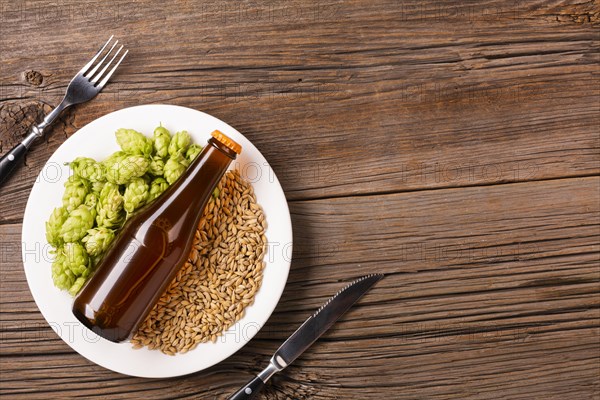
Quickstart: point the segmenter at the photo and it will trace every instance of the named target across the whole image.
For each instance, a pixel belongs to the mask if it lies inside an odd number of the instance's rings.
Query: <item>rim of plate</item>
[[[29,196],[23,218],[22,237],[22,259],[28,285],[38,308],[48,323],[64,342],[80,354],[96,364],[122,374],[150,378],[174,377],[198,372],[217,364],[235,353],[251,340],[265,324],[278,304],[286,284],[289,273],[293,243],[291,219],[285,195],[277,177],[267,161],[257,148],[244,136],[234,128],[217,118],[201,111],[176,105],[150,104],[120,109],[93,120],[66,139],[48,160],[40,172]],[[240,168],[241,175],[252,182],[258,202],[263,208],[267,222],[267,251],[264,260],[266,264],[261,285],[252,304],[246,307],[244,317],[222,334],[215,343],[200,343],[195,349],[183,354],[168,356],[157,350],[133,349],[130,342],[113,343],[98,336],[83,326],[71,312],[72,297],[53,286],[51,275],[51,248],[45,238],[45,222],[54,208],[60,206],[64,183],[69,175],[69,168],[63,164],[77,156],[104,158],[119,149],[113,134],[117,128],[133,128],[147,135],[160,123],[171,131],[188,130],[196,143],[204,144],[214,129],[220,130],[242,145],[243,151],[230,168]],[[97,141],[90,147],[90,139]]]

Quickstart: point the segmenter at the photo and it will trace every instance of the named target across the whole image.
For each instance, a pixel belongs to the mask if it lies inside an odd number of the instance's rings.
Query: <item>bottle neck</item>
[[[236,153],[212,137],[208,143],[183,174],[168,190],[171,201],[182,196],[191,201],[199,200],[210,195],[231,163],[236,157]]]
[[[209,146],[213,146],[219,149],[220,150],[233,160],[235,160],[237,156],[237,153],[236,153],[228,147],[214,138],[209,138],[207,147]]]
[[[228,167],[231,162],[236,159],[236,153],[231,150],[227,147],[213,138],[210,138],[208,143],[202,151],[192,162],[183,175],[176,184],[183,187],[190,186],[197,188],[197,185],[206,186],[210,186],[206,179],[212,174],[217,183],[222,175]]]

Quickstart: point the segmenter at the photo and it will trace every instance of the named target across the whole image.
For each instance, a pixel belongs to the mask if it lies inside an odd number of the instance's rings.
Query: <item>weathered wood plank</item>
[[[235,356],[207,372],[180,379],[167,392],[164,381],[149,381],[123,377],[100,369],[77,356],[46,326],[31,300],[19,262],[20,224],[0,226],[4,246],[1,272],[7,283],[0,289],[0,332],[2,336],[2,378],[7,394],[29,396],[32,392],[49,393],[57,382],[64,386],[64,394],[100,394],[124,398],[144,389],[146,398],[165,398],[175,393],[184,397],[195,393],[203,398],[222,398],[251,374],[302,320],[346,280],[367,272],[382,271],[389,274],[296,365],[274,381],[267,398],[354,398],[428,398],[534,398],[550,392],[557,396],[598,394],[597,366],[600,297],[598,293],[599,207],[596,197],[600,183],[596,177],[492,186],[296,202],[292,206],[296,245],[291,277],[279,307],[257,339]],[[17,383],[22,362],[32,366],[27,385]],[[69,366],[53,371],[50,380],[48,369],[57,365]],[[578,388],[564,382],[580,382]]]
[[[264,398],[284,399],[452,399],[600,399],[600,204],[600,94],[598,61],[600,13],[597,3],[557,0],[467,2],[324,0],[315,4],[304,2],[134,2],[116,0],[108,7],[91,0],[0,2],[0,155],[19,140],[32,123],[59,101],[73,73],[110,31],[133,51],[101,97],[64,115],[44,142],[37,145],[15,177],[0,192],[0,395],[9,398],[87,397],[130,398],[225,398],[263,365],[273,351],[306,316],[349,279],[377,270],[388,275],[320,341],[269,385]],[[279,177],[290,202],[295,234],[294,261],[285,294],[268,324],[250,344],[228,360],[202,373],[170,380],[145,380],[122,376],[96,366],[76,354],[48,327],[29,294],[20,259],[20,224],[28,194],[45,161],[65,139],[88,122],[113,110],[145,103],[171,103],[199,109],[223,119],[249,137],[265,155]]]
[[[322,341],[296,363],[276,377],[266,391],[265,398],[324,399],[347,398],[379,399],[383,397],[398,399],[429,398],[487,398],[512,399],[516,397],[557,399],[569,397],[592,398],[598,393],[597,370],[589,367],[597,362],[596,354],[600,349],[597,339],[599,329],[585,328],[568,331],[529,333],[522,339],[516,339],[511,332],[494,335],[423,339],[389,338],[350,339],[341,341]],[[114,398],[144,397],[153,399],[184,398],[222,399],[246,381],[277,346],[276,342],[255,340],[238,354],[205,372],[171,380],[148,380],[126,377],[98,368],[82,357],[66,354],[0,358],[3,382],[0,393],[11,398],[43,398],[58,392],[62,396],[107,396]],[[22,380],[23,370],[28,370],[28,379]]]
[[[139,23],[115,30],[132,49],[131,57],[102,96],[66,115],[53,134],[29,156],[28,163],[0,194],[0,221],[20,220],[28,192],[48,156],[77,128],[110,111],[140,103],[167,102],[202,109],[234,125],[258,145],[280,177],[289,199],[317,198],[362,193],[396,192],[425,188],[452,187],[599,174],[600,168],[598,65],[593,55],[600,43],[596,34],[597,10],[587,5],[488,2],[474,5],[409,2],[370,5],[359,2],[327,2],[312,6],[301,3],[271,5],[261,2],[232,7],[224,4],[199,8],[191,2],[177,5],[178,11],[152,16],[132,3],[120,3],[113,17],[120,21],[126,15]],[[91,41],[91,33],[67,31],[60,18],[46,20],[43,14],[53,3],[36,7],[25,6],[19,17],[8,12],[3,27],[3,68],[0,74],[2,92],[0,136],[3,148],[14,144],[28,124],[18,122],[23,108],[37,116],[36,104],[57,104],[72,73],[65,65],[80,65],[87,56],[77,53],[65,56],[64,48],[81,48],[81,40]],[[41,17],[56,37],[24,44],[18,34],[37,22]],[[74,4],[61,17],[102,29],[107,18],[93,19],[82,7]],[[198,38],[181,45],[158,48],[155,43],[171,43],[173,35]],[[43,78],[41,84],[26,73],[36,69]],[[153,23],[172,30],[146,28]]]

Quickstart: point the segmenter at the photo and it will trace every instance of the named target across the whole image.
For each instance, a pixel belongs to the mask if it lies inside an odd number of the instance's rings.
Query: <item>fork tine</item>
[[[118,40],[117,40],[108,51],[104,56],[96,65],[92,70],[85,74],[86,75],[91,78],[102,65],[113,50],[118,43]]]
[[[127,49],[123,55],[122,55],[120,59],[116,64],[110,71],[103,79],[99,84],[97,87],[100,89],[102,89],[112,75],[123,60],[128,53]]]
[[[124,46],[122,44],[121,46],[106,65],[104,67],[101,71],[92,78],[92,74],[90,74],[91,82],[91,83],[95,83],[99,81],[99,80],[121,51],[122,50]]]
[[[111,35],[107,42],[105,44],[96,54],[79,72],[82,75],[86,73],[88,69],[92,66],[95,61],[107,46],[113,38],[114,35]]]

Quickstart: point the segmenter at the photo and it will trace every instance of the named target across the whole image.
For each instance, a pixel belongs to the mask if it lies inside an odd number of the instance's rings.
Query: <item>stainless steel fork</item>
[[[26,153],[36,139],[43,137],[45,129],[56,120],[60,113],[70,106],[88,101],[95,97],[104,87],[112,75],[128,53],[127,49],[117,62],[107,74],[107,70],[123,49],[122,44],[107,63],[106,61],[118,44],[118,40],[114,42],[108,51],[104,52],[114,38],[112,35],[105,44],[85,66],[76,74],[67,87],[66,93],[59,105],[46,115],[42,122],[34,126],[24,140],[0,158],[0,185],[12,174],[18,164],[21,164]],[[92,68],[96,60],[104,53],[104,57]]]

